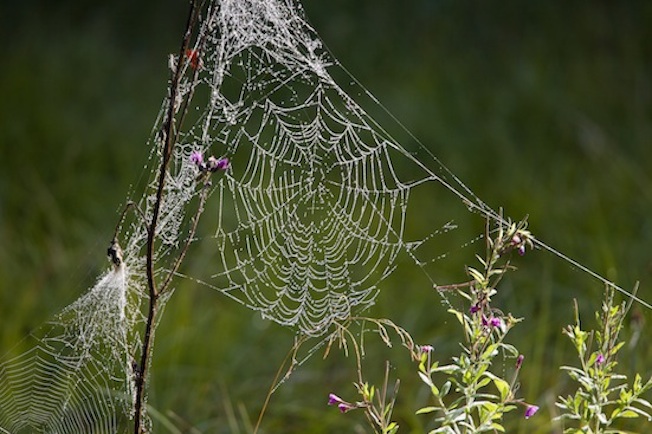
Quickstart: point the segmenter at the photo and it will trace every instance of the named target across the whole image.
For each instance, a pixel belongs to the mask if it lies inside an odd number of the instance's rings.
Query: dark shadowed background
[[[315,0],[304,2],[305,13],[335,57],[429,149],[487,203],[518,219],[527,214],[534,235],[600,274],[629,289],[640,280],[640,297],[652,302],[652,30],[652,1],[463,1]],[[167,53],[176,52],[188,9],[185,1],[28,1],[0,3],[0,34],[4,42],[0,67],[0,354],[81,294],[106,265],[104,253],[129,187],[137,182],[149,151],[145,145],[167,87]],[[150,404],[183,432],[248,432],[244,420],[254,421],[276,370],[292,342],[292,334],[214,293],[185,283],[170,304],[157,337]],[[527,424],[515,415],[510,432],[550,433],[554,398],[570,385],[557,366],[572,360],[571,344],[559,333],[572,319],[572,298],[577,298],[587,314],[599,307],[602,285],[545,252],[534,252],[519,263],[520,270],[505,283],[498,301],[504,310],[526,318],[511,338],[525,356],[521,393],[543,409]],[[274,397],[262,428],[269,433],[356,432],[362,415],[341,415],[325,405],[327,394],[332,390],[353,398],[354,364],[336,356],[323,362],[315,355]],[[393,288],[384,288],[373,314],[388,316],[409,329],[420,342],[457,351],[436,295],[427,288],[410,290],[409,296],[393,297]],[[397,411],[404,432],[424,432],[428,419],[413,412],[428,402],[405,352],[398,351],[371,353],[381,370],[383,357],[392,357],[395,375],[404,378]],[[623,349],[623,369],[652,374],[651,336],[645,334],[634,349]],[[157,419],[156,432],[168,432]],[[649,320],[650,312],[635,306]]]

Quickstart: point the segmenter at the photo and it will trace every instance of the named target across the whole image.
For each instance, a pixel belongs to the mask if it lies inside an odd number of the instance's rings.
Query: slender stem
[[[260,412],[255,426],[253,430],[253,434],[257,434],[270,401],[272,395],[280,383],[281,374],[286,365],[289,362],[288,368],[284,375],[284,379],[288,377],[294,369],[296,364],[296,356],[301,346],[307,339],[304,335],[297,340],[293,346],[288,352],[285,358],[279,367],[271,384]]]
[[[163,200],[166,177],[174,143],[174,126],[177,109],[177,98],[183,69],[184,55],[189,45],[195,23],[198,17],[197,5],[195,1],[191,1],[191,6],[179,54],[177,67],[173,73],[173,78],[170,85],[168,108],[163,126],[164,140],[162,146],[162,157],[157,184],[156,198],[148,228],[146,263],[147,284],[149,295],[149,303],[144,335],[141,352],[140,362],[135,371],[136,398],[134,408],[134,434],[142,434],[146,432],[146,428],[143,423],[145,394],[145,388],[154,336],[154,328],[156,321],[160,291],[165,290],[165,285],[157,289],[154,273],[154,253],[158,222]],[[166,284],[170,282],[166,280]]]
[[[472,286],[475,282],[475,280],[471,280],[469,281],[460,283],[444,285],[433,285],[434,289],[442,291],[446,291],[455,290]]]

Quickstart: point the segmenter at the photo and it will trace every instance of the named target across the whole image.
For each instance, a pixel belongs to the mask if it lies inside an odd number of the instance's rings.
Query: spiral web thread
[[[214,289],[261,313],[265,317],[310,337],[326,334],[334,322],[342,322],[372,305],[384,280],[405,260],[433,277],[428,267],[447,255],[437,241],[454,230],[457,216],[468,216],[468,208],[501,222],[501,217],[488,208],[431,154],[419,159],[387,134],[330,74],[344,72],[303,17],[300,6],[292,0],[214,0],[205,11],[194,47],[186,53],[190,63],[172,56],[168,66],[174,71],[180,65],[185,68],[175,108],[192,92],[194,97],[177,142],[167,175],[154,256],[156,277],[167,275],[188,237],[199,194],[208,188],[207,210],[193,247],[211,257],[207,276],[181,275]],[[148,235],[142,220],[149,221],[153,213],[164,117],[170,102],[165,100],[152,133],[149,183],[142,199],[136,200],[140,212],[129,218],[119,238],[124,248],[124,264],[110,267],[87,293],[32,335],[26,351],[0,361],[0,432],[93,433],[126,432],[133,413],[135,362],[140,347],[147,294],[144,253]],[[443,198],[463,211],[445,210],[431,219],[437,230],[415,235],[412,209]],[[194,152],[230,159],[230,169],[212,175],[208,186],[190,156]],[[373,98],[362,89],[361,97]],[[428,261],[418,258],[427,251]]]
[[[380,283],[393,271],[399,254],[413,255],[420,242],[406,243],[407,210],[413,189],[432,180],[449,193],[452,186],[423,166],[373,122],[367,114],[334,80],[328,70],[339,68],[294,4],[288,1],[222,1],[211,16],[204,46],[198,43],[196,49],[201,55],[201,84],[195,91],[208,102],[184,138],[189,152],[193,147],[231,160],[231,169],[215,184],[212,200],[219,203],[213,238],[200,241],[212,244],[214,273],[203,282],[258,311],[267,318],[310,335],[322,335],[334,321],[343,321],[374,303]]]

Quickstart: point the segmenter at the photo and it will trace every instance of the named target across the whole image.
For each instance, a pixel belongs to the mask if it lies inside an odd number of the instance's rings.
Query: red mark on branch
[[[185,54],[186,57],[189,61],[192,68],[192,69],[197,70],[197,69],[202,67],[203,62],[202,61],[198,50],[192,49],[186,49]]]

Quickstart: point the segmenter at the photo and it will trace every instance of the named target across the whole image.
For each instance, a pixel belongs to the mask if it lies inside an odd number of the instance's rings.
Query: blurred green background
[[[640,297],[651,301],[652,186],[652,1],[451,1],[332,0],[303,2],[306,15],[337,59],[482,200],[516,218],[529,214],[530,228],[542,240],[627,289],[641,281]],[[0,34],[5,44],[0,60],[0,350],[4,354],[25,335],[78,297],[106,265],[104,254],[119,209],[132,185],[137,182],[148,154],[146,143],[166,89],[168,53],[176,51],[186,17],[185,1],[42,2],[28,1],[0,3]],[[157,336],[150,404],[183,432],[245,433],[261,407],[267,390],[292,341],[292,332],[270,324],[215,293],[184,283],[169,305]],[[498,303],[505,310],[526,318],[511,339],[527,357],[522,374],[522,395],[543,409],[526,424],[517,414],[510,419],[510,432],[550,433],[555,396],[571,386],[557,366],[572,361],[572,347],[559,331],[572,320],[571,299],[578,298],[590,327],[590,312],[599,307],[602,285],[545,252],[535,252],[519,262],[520,270],[504,283]],[[336,355],[324,361],[316,354],[273,397],[262,427],[268,433],[364,432],[362,415],[342,415],[324,405],[329,391],[354,400],[352,361]],[[431,290],[411,286],[404,275],[409,296],[389,297],[392,288],[385,289],[371,314],[387,316],[408,328],[420,343],[432,343],[443,358],[457,351],[452,325]],[[380,382],[385,358],[392,358],[392,374],[403,379],[397,412],[404,433],[425,431],[429,419],[413,412],[428,402],[405,352],[373,348],[367,356],[373,381]],[[651,338],[645,332],[634,349],[623,349],[622,369],[652,374]],[[156,432],[168,432],[157,419]],[[651,313],[635,307],[649,321]]]

